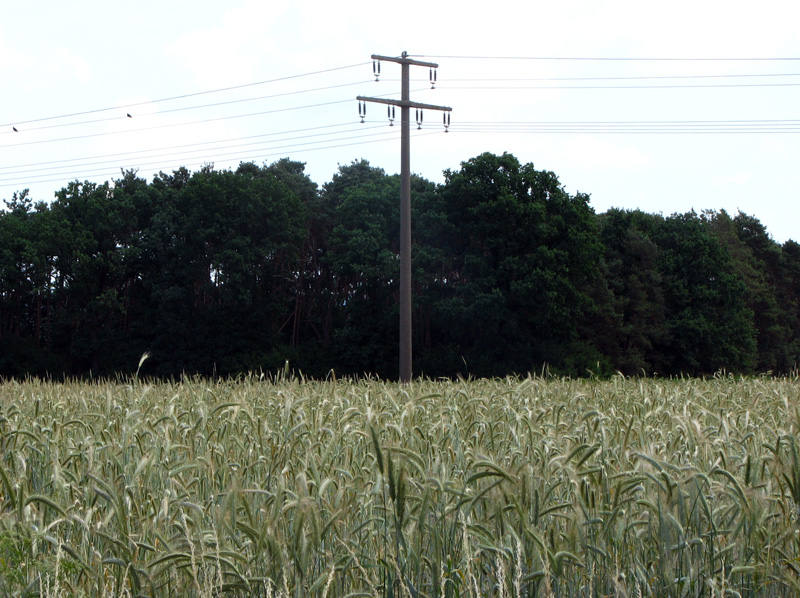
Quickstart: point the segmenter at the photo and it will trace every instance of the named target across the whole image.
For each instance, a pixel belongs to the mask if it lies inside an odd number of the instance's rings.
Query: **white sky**
[[[366,124],[359,124],[356,95],[399,97],[399,65],[383,62],[380,83],[373,82],[370,54],[399,55],[402,51],[439,64],[437,90],[429,90],[427,69],[412,67],[412,100],[453,107],[451,132],[443,135],[440,114],[426,110],[424,128],[412,137],[412,171],[438,183],[443,172],[485,151],[513,153],[521,162],[555,172],[569,192],[587,192],[597,213],[613,206],[669,214],[693,209],[740,210],[758,217],[778,242],[800,238],[800,61],[603,61],[467,59],[453,57],[800,58],[800,4],[794,0],[668,2],[520,1],[473,4],[445,1],[421,4],[307,1],[303,2],[148,0],[124,4],[107,0],[9,2],[0,11],[0,77],[5,84],[0,113],[0,198],[9,199],[14,191],[30,188],[34,200],[52,200],[54,191],[75,179],[101,182],[118,176],[121,168],[136,168],[146,177],[184,165],[194,171],[207,161],[219,168],[235,167],[240,161],[271,162],[286,156],[306,163],[309,176],[320,185],[330,180],[339,165],[363,158],[393,174],[399,170],[399,126],[388,128],[383,106],[369,104]],[[166,98],[361,64],[361,66],[170,101]],[[700,127],[717,131],[748,127],[759,132],[698,134],[674,132]],[[497,125],[505,123],[572,123],[577,132],[542,131],[562,125]],[[715,121],[700,125],[641,125],[642,121]],[[591,131],[606,121],[629,123],[609,126],[615,133]],[[644,79],[554,80],[555,78],[653,77]],[[112,110],[49,120],[41,119],[107,108]],[[569,89],[565,86],[616,86],[624,89]],[[641,132],[642,127],[671,130],[661,134]],[[795,121],[750,125],[740,121]],[[621,127],[633,127],[640,132],[619,133]]]

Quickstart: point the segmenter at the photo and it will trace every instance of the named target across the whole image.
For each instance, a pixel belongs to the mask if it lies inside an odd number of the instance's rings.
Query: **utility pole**
[[[412,304],[411,281],[411,208],[410,185],[410,108],[417,108],[418,114],[417,123],[421,124],[421,111],[425,109],[444,111],[448,113],[453,109],[448,107],[425,104],[410,101],[409,67],[414,65],[432,68],[430,80],[433,88],[436,79],[434,69],[438,68],[438,64],[410,59],[404,50],[400,58],[375,55],[370,56],[375,61],[386,61],[401,64],[401,101],[379,98],[357,96],[358,102],[371,102],[389,105],[391,115],[395,106],[401,107],[401,167],[400,252],[400,300],[399,329],[400,333],[399,354],[399,378],[402,383],[410,382],[412,377]],[[380,71],[379,62],[375,74],[377,81]],[[449,124],[449,117],[445,121],[445,132]],[[360,107],[360,113],[363,117],[365,110]]]

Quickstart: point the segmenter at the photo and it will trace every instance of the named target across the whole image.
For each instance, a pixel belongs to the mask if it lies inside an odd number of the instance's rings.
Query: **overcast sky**
[[[155,172],[212,163],[218,168],[234,168],[242,161],[271,162],[283,157],[306,162],[308,175],[320,185],[330,180],[339,165],[363,158],[393,174],[399,171],[399,126],[389,127],[385,107],[370,104],[365,124],[359,123],[356,95],[399,97],[399,65],[383,62],[379,82],[374,82],[371,54],[398,56],[402,51],[439,65],[436,89],[430,90],[428,69],[412,67],[412,100],[453,107],[450,132],[444,134],[440,113],[425,111],[422,131],[413,128],[411,170],[438,183],[443,171],[483,152],[512,153],[522,162],[555,172],[568,191],[589,193],[596,212],[618,207],[667,214],[703,209],[742,211],[760,218],[777,241],[800,240],[800,4],[796,0],[749,2],[655,2],[539,1],[479,3],[447,2],[420,3],[306,2],[147,0],[125,4],[108,1],[7,2],[0,13],[0,74],[4,87],[0,125],[0,198],[10,199],[13,192],[29,187],[34,200],[48,200],[70,180],[105,181],[132,167],[150,181]],[[785,59],[781,60],[696,60],[709,59]]]

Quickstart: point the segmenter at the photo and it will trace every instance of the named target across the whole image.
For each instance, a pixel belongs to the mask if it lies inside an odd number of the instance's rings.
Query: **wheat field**
[[[800,380],[718,376],[707,380],[510,378],[497,380],[417,381],[407,386],[377,381],[309,381],[286,374],[269,380],[255,375],[232,381],[186,379],[171,383],[140,380],[58,383],[35,380],[0,383],[0,596],[110,596],[417,597],[800,596]]]

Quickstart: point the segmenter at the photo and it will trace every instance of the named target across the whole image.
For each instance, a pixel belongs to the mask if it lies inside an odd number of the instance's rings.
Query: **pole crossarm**
[[[394,107],[401,107],[401,160],[400,239],[399,338],[399,380],[406,384],[412,380],[412,324],[411,253],[411,181],[410,158],[410,108],[416,108],[418,112],[417,121],[420,126],[423,118],[420,109],[438,110],[449,113],[453,108],[410,101],[410,66],[431,67],[431,86],[435,85],[437,64],[409,59],[405,50],[400,58],[377,55],[372,54],[373,64],[373,72],[377,81],[380,74],[380,61],[386,61],[401,64],[401,100],[358,96],[359,105],[359,115],[364,123],[366,101],[390,106],[390,124],[394,119]],[[443,118],[446,133],[449,125],[450,114],[445,114]]]
[[[402,57],[391,57],[374,54],[370,56],[372,60],[376,60],[385,61],[416,66],[420,66],[432,68],[438,68],[438,64],[410,59],[404,56]]]
[[[452,111],[452,107],[434,105],[416,102],[390,99],[368,97],[362,96],[357,96],[356,100],[361,101],[371,102],[401,107],[416,108],[421,109],[438,110],[448,112]]]

